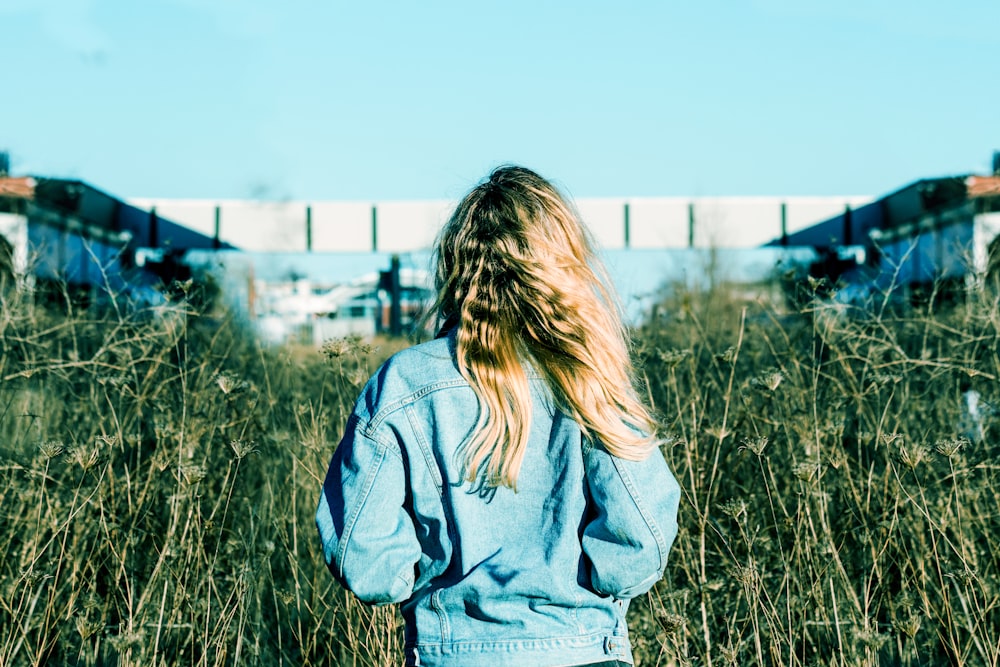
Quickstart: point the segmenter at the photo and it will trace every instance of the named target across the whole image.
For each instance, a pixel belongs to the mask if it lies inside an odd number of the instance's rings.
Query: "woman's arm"
[[[415,567],[421,553],[411,518],[403,507],[406,491],[406,476],[398,442],[384,443],[366,435],[358,419],[352,416],[344,437],[334,453],[323,487],[316,518],[326,562],[337,580],[364,602],[371,604],[386,604],[404,601],[412,595]]]
[[[591,563],[591,584],[597,593],[628,599],[646,592],[662,577],[670,548],[677,533],[677,518],[680,490],[660,451],[656,448],[644,461],[630,461],[615,457],[598,445],[585,449],[586,477],[593,518],[585,525],[582,536],[582,547]]]

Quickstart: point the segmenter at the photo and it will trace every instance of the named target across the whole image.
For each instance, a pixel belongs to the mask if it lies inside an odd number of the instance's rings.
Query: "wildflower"
[[[894,627],[905,636],[911,639],[916,635],[921,625],[921,617],[916,614],[910,614],[905,618],[894,623]]]
[[[779,370],[775,369],[761,374],[751,380],[751,384],[765,388],[772,392],[776,390],[784,378],[783,373]]]
[[[726,664],[733,665],[739,665],[739,646],[734,646],[729,644],[720,648],[720,652],[722,659]]]
[[[748,508],[746,502],[742,499],[731,498],[719,506],[720,511],[724,514],[734,519],[739,519],[742,515],[746,514]]]
[[[51,459],[59,455],[64,451],[65,447],[62,443],[55,441],[48,441],[40,444],[39,446],[39,450],[43,458],[47,459]]]
[[[887,446],[890,446],[898,440],[902,439],[903,436],[901,434],[893,432],[894,433],[881,433],[879,437],[883,444]]]
[[[807,461],[792,465],[792,474],[799,479],[806,482],[812,481],[819,473],[819,464],[815,461]]]
[[[827,462],[833,469],[838,470],[848,463],[847,455],[842,449],[839,448],[833,449],[827,452],[826,457]]]
[[[141,644],[143,638],[140,632],[124,632],[120,634],[109,638],[109,642],[114,649],[120,652],[123,652],[137,645]]]
[[[215,376],[214,380],[225,395],[234,395],[243,391],[248,388],[249,383],[240,379],[233,375],[224,373],[220,373]]]
[[[856,633],[856,637],[860,643],[868,648],[875,649],[881,648],[889,638],[888,635],[879,633],[875,630],[858,630]]]
[[[966,438],[961,437],[955,439],[943,441],[938,441],[934,446],[935,451],[948,458],[951,458],[958,454],[961,450],[970,444]]]
[[[715,355],[715,358],[719,361],[726,363],[731,364],[735,361],[736,357],[736,350],[734,346],[730,346],[721,354]]]
[[[681,632],[686,625],[686,619],[681,615],[670,613],[658,614],[662,626],[665,633],[669,634]]]
[[[759,457],[761,457],[765,448],[768,443],[768,438],[764,436],[756,436],[752,438],[748,437],[743,439],[739,450],[744,450],[749,449],[754,454]]]
[[[674,350],[660,351],[658,355],[660,359],[667,368],[675,368],[686,358],[691,354],[691,350],[680,350],[672,349]]]
[[[179,467],[179,471],[182,479],[187,485],[192,486],[197,484],[205,478],[207,473],[203,466],[195,464],[184,464]]]
[[[330,360],[343,356],[351,351],[352,347],[351,341],[346,338],[329,339],[323,343],[320,350],[325,357]]]
[[[736,565],[729,570],[729,575],[735,579],[742,585],[744,592],[748,599],[756,601],[761,583],[761,576],[755,562],[751,559],[747,565]]]
[[[77,445],[68,451],[72,460],[80,466],[85,472],[96,465],[100,458],[100,450],[96,447],[91,449],[81,445]]]
[[[89,619],[79,615],[76,619],[75,623],[77,631],[81,638],[85,640],[91,637],[104,627],[101,621],[94,619]]]
[[[230,445],[234,452],[237,460],[241,460],[251,453],[255,452],[256,450],[254,441],[246,441],[238,439],[230,441]]]
[[[915,444],[909,445],[901,442],[899,446],[898,457],[901,463],[910,470],[916,468],[919,464],[927,459],[929,455],[929,451],[927,447],[921,444]]]

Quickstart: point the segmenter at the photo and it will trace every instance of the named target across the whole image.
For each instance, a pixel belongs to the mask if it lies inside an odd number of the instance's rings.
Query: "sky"
[[[992,171],[992,153],[1000,147],[1000,3],[995,0],[695,0],[504,0],[355,1],[312,0],[0,0],[4,82],[0,88],[0,150],[10,151],[13,173],[79,179],[122,198],[349,200],[456,199],[499,163],[521,163],[554,180],[574,197],[798,195],[883,195],[920,178]]]

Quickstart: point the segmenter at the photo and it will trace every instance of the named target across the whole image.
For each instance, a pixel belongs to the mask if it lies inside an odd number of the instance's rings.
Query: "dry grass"
[[[636,339],[650,398],[664,418],[665,451],[683,487],[681,529],[665,581],[631,607],[636,655],[643,665],[877,665],[1000,665],[1000,519],[996,438],[986,421],[982,438],[961,419],[962,393],[970,387],[997,402],[999,316],[996,300],[980,290],[955,308],[847,317],[815,302],[789,316],[755,303],[736,303],[719,291],[669,300]],[[355,340],[330,343],[321,354],[259,348],[233,321],[199,315],[186,297],[165,309],[51,312],[8,290],[0,316],[0,614],[0,665],[283,665],[399,665],[402,629],[394,609],[366,609],[340,590],[323,567],[312,519],[321,477],[359,386],[386,354]]]

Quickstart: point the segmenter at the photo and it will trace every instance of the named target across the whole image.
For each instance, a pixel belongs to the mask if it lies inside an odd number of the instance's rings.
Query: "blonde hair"
[[[573,208],[551,183],[527,168],[506,165],[497,169],[463,198],[438,238],[435,311],[446,327],[456,327],[457,367],[479,397],[480,413],[473,435],[464,448],[466,480],[493,487],[501,484],[514,489],[529,438],[532,402],[525,365],[533,366],[547,383],[560,409],[578,423],[586,437],[603,445],[612,455],[636,461],[647,456],[653,445],[653,418],[636,396],[626,333],[610,283],[595,253],[591,239]]]

